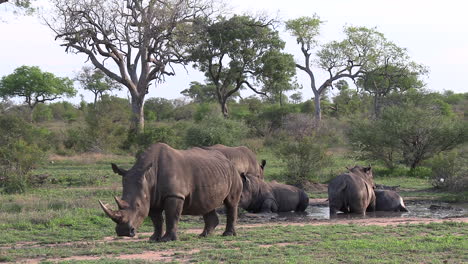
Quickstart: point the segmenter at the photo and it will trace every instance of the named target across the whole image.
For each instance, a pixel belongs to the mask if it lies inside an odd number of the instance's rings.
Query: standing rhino
[[[219,152],[223,153],[234,165],[239,173],[248,173],[252,175],[256,176],[262,179],[264,178],[264,168],[266,164],[266,160],[262,160],[261,164],[258,163],[256,157],[255,153],[248,148],[244,146],[234,147],[230,147],[219,144],[217,144],[209,147],[205,147],[205,149],[221,151]]]
[[[243,189],[239,206],[247,211],[255,213],[262,212],[290,212],[288,211],[302,212],[306,209],[309,203],[309,199],[306,193],[302,190],[296,187],[275,182],[276,181],[268,183],[259,178],[249,174],[242,173],[241,175],[243,183]]]
[[[399,211],[404,212],[408,212],[408,210],[405,205],[402,198],[399,194],[394,191],[390,190],[375,190],[376,202],[376,211],[393,211],[397,212]]]
[[[345,213],[355,213],[365,215],[366,210],[375,211],[375,203],[374,184],[371,166],[368,167],[356,166],[351,168],[348,173],[342,174],[331,180],[328,186],[328,193],[330,217],[336,216],[337,211],[341,211]]]
[[[117,223],[116,230],[118,236],[134,236],[137,229],[141,224],[146,216],[150,216],[154,226],[154,234],[150,237],[151,241],[166,241],[177,240],[177,227],[181,214],[192,215],[203,215],[205,226],[200,236],[206,236],[212,232],[219,222],[215,209],[224,203],[227,213],[227,222],[226,229],[223,235],[236,235],[235,228],[238,210],[238,204],[242,189],[242,182],[234,166],[225,156],[218,152],[195,148],[187,150],[176,150],[165,144],[159,143],[151,146],[139,157],[133,167],[127,171],[112,164],[113,171],[122,176],[123,192],[122,199],[114,197],[119,208],[118,211],[109,210],[100,200],[100,205],[104,211],[113,221]],[[163,219],[162,211],[165,211],[166,223],[166,232],[162,237]]]

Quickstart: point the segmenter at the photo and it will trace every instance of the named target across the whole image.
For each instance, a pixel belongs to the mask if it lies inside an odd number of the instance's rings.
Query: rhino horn
[[[116,196],[114,196],[114,198],[117,204],[119,209],[121,210],[129,207],[129,204],[125,201],[121,199]]]
[[[101,207],[107,216],[111,218],[114,222],[119,223],[121,222],[122,217],[120,213],[120,212],[117,211],[117,212],[107,208],[99,199],[99,203]]]

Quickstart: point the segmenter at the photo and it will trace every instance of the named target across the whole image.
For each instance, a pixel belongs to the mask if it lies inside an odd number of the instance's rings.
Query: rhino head
[[[372,170],[371,164],[367,167],[357,165],[351,168],[347,168],[350,172],[356,174],[360,176],[374,188],[375,188],[375,185]]]
[[[112,168],[114,172],[122,176],[123,192],[122,198],[114,197],[118,207],[117,211],[110,209],[99,200],[99,203],[105,214],[113,220],[117,224],[115,229],[118,236],[127,236],[132,237],[136,235],[136,230],[142,223],[149,212],[150,206],[150,190],[146,175],[151,167],[151,165],[141,168],[133,168],[128,171],[120,168],[116,165],[112,163]]]
[[[242,179],[243,187],[239,204],[240,207],[245,209],[249,208],[250,204],[255,200],[259,192],[259,183],[258,185],[259,178],[258,176],[254,176],[248,173],[241,173],[240,175]]]

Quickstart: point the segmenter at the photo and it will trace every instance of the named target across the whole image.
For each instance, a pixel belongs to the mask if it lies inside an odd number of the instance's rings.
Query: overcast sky
[[[303,16],[312,16],[315,12],[325,22],[321,32],[321,42],[325,43],[332,40],[340,40],[343,36],[341,32],[344,25],[375,27],[389,39],[401,47],[407,48],[413,60],[428,67],[430,71],[425,81],[428,89],[439,91],[450,90],[457,92],[468,92],[468,21],[466,3],[462,0],[395,0],[391,1],[375,0],[290,0],[286,1],[266,0],[230,0],[230,4],[235,13],[251,13],[266,12],[271,15],[287,20]],[[0,76],[8,75],[16,68],[23,65],[38,66],[44,71],[48,71],[62,77],[73,77],[85,63],[86,57],[81,54],[66,54],[63,47],[59,46],[60,42],[54,40],[54,36],[49,28],[43,25],[34,17],[14,17],[3,3],[0,8]],[[157,86],[151,85],[149,97],[163,97],[171,99],[181,97],[180,92],[188,87],[191,81],[204,81],[203,74],[189,68],[187,73],[182,67],[174,77],[167,77],[166,82]],[[297,61],[302,62],[301,54],[295,40],[283,32],[281,35],[287,43],[286,51],[295,55]],[[302,90],[305,99],[310,99],[312,95],[306,76],[298,71],[298,82],[304,86]],[[87,101],[92,101],[92,94],[80,90],[78,94],[84,94]],[[125,90],[118,96],[126,96]],[[79,102],[79,96],[71,101]],[[322,81],[319,74],[318,83]]]

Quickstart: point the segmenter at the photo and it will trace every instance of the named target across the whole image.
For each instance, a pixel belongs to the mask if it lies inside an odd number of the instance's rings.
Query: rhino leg
[[[164,203],[164,208],[166,220],[166,232],[160,241],[162,242],[173,241],[177,240],[177,226],[182,212],[184,201],[182,198],[176,197],[167,197]]]
[[[235,226],[236,220],[237,222],[238,208],[238,198],[236,203],[235,199],[230,199],[229,197],[225,199],[224,204],[226,208],[226,214],[227,218],[226,229],[224,233],[223,232],[223,236],[236,236]]]
[[[205,237],[211,233],[216,227],[219,223],[219,220],[217,214],[215,210],[213,210],[203,216],[205,224],[205,226],[203,232],[198,236],[203,237]]]
[[[152,236],[151,236],[149,240],[152,241],[157,242],[161,240],[162,235],[163,223],[164,220],[161,209],[150,215],[154,228],[154,232]]]
[[[261,208],[261,212],[264,213],[278,212],[278,208],[279,209],[275,200],[271,199],[266,199],[263,203]]]

